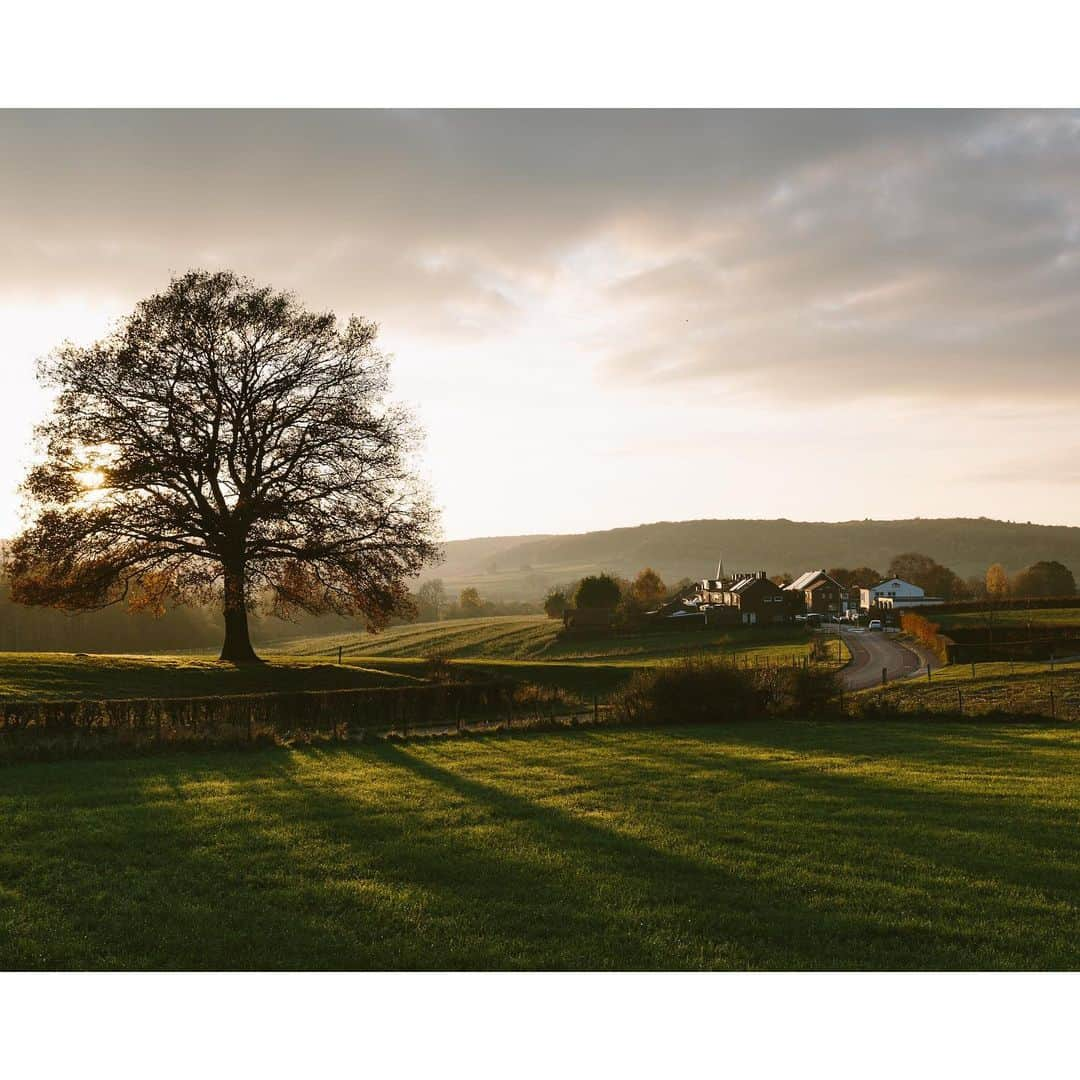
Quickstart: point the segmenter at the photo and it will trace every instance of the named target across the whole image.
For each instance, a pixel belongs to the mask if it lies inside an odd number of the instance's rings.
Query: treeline
[[[422,583],[415,593],[409,595],[415,611],[405,619],[395,621],[424,622],[502,615],[538,614],[542,609],[537,602],[496,601],[483,598],[475,587],[464,587],[456,597],[449,594],[442,579],[431,579]]]
[[[669,587],[652,567],[645,567],[632,580],[609,572],[584,577],[575,581],[550,589],[543,603],[544,612],[551,618],[560,618],[567,609],[600,609],[613,611],[629,620],[674,600],[691,590],[695,583],[686,577]]]
[[[844,588],[869,588],[881,581],[895,577],[919,586],[929,595],[952,601],[1016,598],[1064,597],[1076,595],[1076,583],[1072,572],[1059,561],[1043,560],[1010,575],[1001,563],[991,564],[984,574],[961,578],[956,572],[927,555],[916,552],[908,552],[892,558],[884,575],[870,567],[861,567],[854,570],[833,567],[826,572]]]

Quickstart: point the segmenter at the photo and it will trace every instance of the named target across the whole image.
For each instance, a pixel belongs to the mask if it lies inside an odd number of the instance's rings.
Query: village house
[[[801,595],[803,604],[806,612],[822,615],[839,615],[848,609],[848,593],[822,569],[805,572],[788,585],[785,591]]]
[[[889,578],[870,588],[861,588],[860,593],[860,608],[864,611],[868,611],[872,608],[908,609],[926,606],[932,606],[944,603],[941,597],[928,597],[922,588],[909,582],[896,578]]]
[[[728,578],[702,580],[700,594],[701,604],[720,609],[715,615],[718,619],[749,625],[775,624],[789,621],[795,614],[794,598],[768,578],[765,570],[755,572],[737,573]]]

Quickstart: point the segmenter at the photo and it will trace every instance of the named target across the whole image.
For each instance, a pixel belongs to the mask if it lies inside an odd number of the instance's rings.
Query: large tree
[[[162,610],[168,601],[220,601],[226,623],[222,660],[254,662],[247,612],[260,604],[281,617],[301,612],[361,616],[372,630],[409,607],[406,581],[437,555],[434,513],[409,464],[419,435],[407,411],[387,402],[388,362],[375,346],[377,327],[369,321],[307,311],[292,295],[257,286],[228,272],[193,271],[173,280],[166,290],[140,303],[110,336],[86,348],[67,344],[40,363],[39,378],[56,393],[52,414],[37,430],[43,456],[24,482],[30,525],[11,545],[9,564],[14,599],[78,612],[126,601],[130,607]]]
[[[894,557],[891,561],[887,573],[888,578],[896,577],[923,588],[928,595],[951,599],[963,598],[967,592],[966,584],[951,569],[940,564],[925,554],[909,552]]]
[[[639,572],[628,590],[630,596],[639,606],[646,608],[659,604],[666,598],[667,588],[657,572],[650,567],[648,567]]]
[[[1076,583],[1072,572],[1058,561],[1039,561],[1017,575],[1014,584],[1014,590],[1017,595],[1025,597],[1039,597],[1072,596],[1076,594]]]
[[[575,591],[574,598],[575,607],[581,609],[614,609],[619,603],[622,596],[622,590],[618,580],[612,575],[603,573],[595,576],[587,576],[581,579]]]

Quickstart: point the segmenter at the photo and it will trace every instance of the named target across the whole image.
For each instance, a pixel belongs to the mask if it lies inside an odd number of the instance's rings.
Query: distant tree
[[[613,609],[618,606],[622,593],[618,580],[609,574],[601,574],[582,578],[574,595],[574,604],[576,608],[589,609]]]
[[[697,588],[697,583],[688,577],[684,577],[668,588],[667,599],[673,599],[683,595]]]
[[[424,621],[438,621],[447,607],[447,601],[444,583],[441,579],[431,579],[420,584],[417,594],[417,601],[418,617]]]
[[[1018,596],[1031,597],[1071,596],[1076,594],[1076,583],[1072,572],[1058,561],[1039,561],[1017,575],[1014,580],[1013,589]]]
[[[940,564],[925,554],[910,552],[896,556],[891,560],[886,576],[899,578],[921,587],[928,595],[951,599],[961,598],[967,595],[967,589],[963,581],[950,569]]]
[[[467,587],[461,591],[459,598],[459,605],[462,615],[467,617],[481,614],[484,609],[484,603],[475,587]]]
[[[985,577],[985,591],[987,596],[992,599],[999,600],[1005,598],[1011,589],[1008,575],[1004,567],[999,563],[994,563],[987,569]]]
[[[437,556],[434,512],[408,465],[416,432],[409,414],[383,400],[388,387],[388,363],[376,348],[376,324],[353,318],[341,326],[333,314],[307,312],[293,296],[257,286],[228,272],[191,271],[142,303],[110,336],[86,348],[66,345],[40,363],[40,380],[56,391],[50,417],[36,430],[44,455],[24,483],[31,525],[11,544],[9,569],[14,600],[76,613],[125,602],[133,609],[163,611],[167,601],[219,603],[224,616],[223,661],[255,662],[247,615],[263,603],[276,615],[332,613],[361,618],[374,630],[410,608],[406,582]]]
[[[973,575],[965,578],[965,585],[969,596],[974,599],[986,599],[988,595],[985,575]]]
[[[861,588],[871,588],[881,582],[884,578],[880,571],[866,566],[860,566],[851,571],[852,583],[852,587]]]
[[[783,588],[795,581],[793,575],[789,572],[784,572],[779,574],[773,575],[770,579],[773,583]]]
[[[552,589],[548,593],[544,601],[543,607],[545,612],[549,618],[561,618],[569,604],[566,594],[562,591],[558,589]]]
[[[645,568],[635,578],[628,591],[633,600],[644,609],[648,609],[662,602],[667,594],[667,588],[658,574],[651,568]]]
[[[869,588],[879,583],[882,579],[881,574],[876,570],[865,566],[854,569],[840,568],[829,569],[826,573],[845,589]]]

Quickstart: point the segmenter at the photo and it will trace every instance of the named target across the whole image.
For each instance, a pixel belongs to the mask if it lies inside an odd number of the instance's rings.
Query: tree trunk
[[[225,637],[220,660],[240,664],[260,662],[253,648],[250,639],[245,594],[244,567],[240,565],[225,568],[224,577],[224,607]]]

